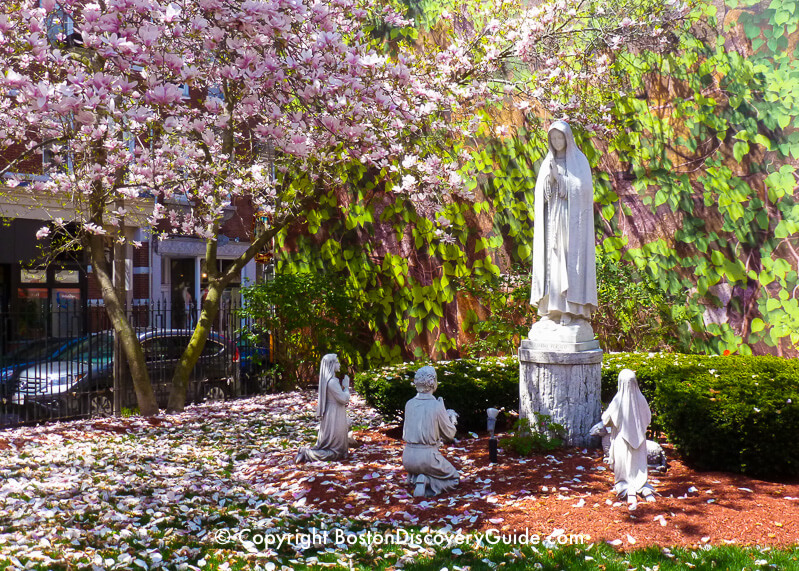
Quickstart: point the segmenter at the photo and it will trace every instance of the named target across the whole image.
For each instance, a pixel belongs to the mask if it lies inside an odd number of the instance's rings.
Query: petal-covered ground
[[[0,566],[50,568],[58,563],[65,568],[224,568],[234,559],[241,566],[270,569],[307,564],[346,566],[356,562],[384,560],[400,567],[445,546],[458,555],[457,541],[472,547],[498,542],[522,546],[536,538],[549,548],[568,542],[606,542],[625,548],[654,544],[662,546],[753,545],[780,547],[798,543],[799,486],[718,473],[695,473],[673,459],[668,473],[655,479],[658,501],[630,512],[609,494],[613,478],[597,451],[569,450],[524,460],[501,450],[501,464],[487,462],[487,439],[468,436],[447,447],[445,453],[462,472],[462,483],[454,494],[434,499],[412,498],[401,465],[402,444],[394,427],[383,424],[375,412],[356,397],[349,410],[360,445],[344,463],[293,465],[297,446],[314,442],[315,394],[296,392],[225,403],[190,407],[182,414],[143,419],[136,417],[59,423],[0,432]]]

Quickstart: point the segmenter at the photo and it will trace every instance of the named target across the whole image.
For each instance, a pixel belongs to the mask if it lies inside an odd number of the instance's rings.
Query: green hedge
[[[354,379],[355,390],[362,395],[368,403],[379,411],[388,419],[398,421],[402,419],[406,402],[417,394],[412,382],[415,371],[427,364],[433,365],[437,370],[438,386],[434,396],[442,397],[447,408],[453,409],[459,413],[459,430],[486,430],[486,408],[495,407],[513,411],[518,410],[519,400],[518,377],[519,373],[518,360],[513,357],[501,358],[485,358],[432,363],[423,362],[407,363],[385,367],[357,374]]]
[[[636,371],[639,384],[653,411],[652,430],[663,432],[690,464],[700,469],[733,471],[761,477],[799,476],[799,361],[768,356],[706,356],[659,353],[641,354],[619,353],[605,355],[602,370],[602,400],[607,403],[616,392],[618,371],[626,367]],[[461,414],[461,429],[484,430],[486,408],[493,406],[518,411],[518,360],[508,357],[434,363],[440,380],[436,396],[442,396],[448,408],[453,408]],[[354,381],[356,389],[373,406],[389,419],[400,420],[407,400],[416,394],[411,382],[416,370],[427,363],[407,363],[357,374]]]
[[[799,361],[770,356],[705,356],[658,353],[654,354],[612,354],[605,357],[603,365],[603,401],[614,394],[618,371],[625,367],[635,370],[641,387],[653,410],[653,429],[662,430],[690,464],[700,469],[732,471],[760,477],[799,476]]]
[[[606,353],[603,357],[601,398],[602,402],[606,404],[610,402],[617,390],[618,382],[618,375],[621,370],[627,368],[635,371],[639,387],[649,403],[653,414],[650,429],[652,433],[659,434],[666,431],[658,410],[654,405],[656,394],[656,389],[659,379],[666,377],[690,378],[696,370],[704,370],[702,365],[720,357],[713,357],[672,353]]]
[[[799,365],[796,361],[772,357],[714,357],[684,374],[663,375],[657,387],[654,405],[659,411],[664,431],[687,459],[698,468],[735,471],[762,477],[799,476]]]

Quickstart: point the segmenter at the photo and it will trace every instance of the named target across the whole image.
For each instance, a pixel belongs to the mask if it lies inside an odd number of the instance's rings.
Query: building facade
[[[37,240],[37,232],[56,218],[62,218],[67,225],[75,218],[75,212],[45,196],[37,196],[23,189],[0,186],[0,244],[0,317],[2,324],[0,350],[6,352],[25,342],[46,337],[74,337],[97,329],[90,315],[80,308],[101,308],[104,304],[98,282],[93,275],[88,253],[79,249],[55,255],[51,251],[50,238]],[[125,304],[131,309],[157,306],[168,322],[159,325],[175,328],[191,327],[196,322],[198,307],[208,283],[208,274],[205,261],[206,245],[203,239],[185,236],[159,237],[146,223],[145,217],[126,217],[125,235],[141,246],[125,245]],[[218,241],[218,262],[220,269],[225,269],[249,248],[252,225],[252,209],[245,203],[229,207]],[[222,309],[238,306],[241,300],[240,287],[256,282],[257,263],[252,259],[223,294]]]

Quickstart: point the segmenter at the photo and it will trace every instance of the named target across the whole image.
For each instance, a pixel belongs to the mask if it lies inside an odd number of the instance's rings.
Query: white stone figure
[[[417,371],[413,380],[418,394],[406,403],[404,421],[403,438],[406,443],[403,453],[403,466],[408,471],[410,483],[415,484],[414,496],[431,496],[456,486],[459,482],[459,473],[449,461],[445,459],[439,450],[442,440],[451,441],[456,434],[457,412],[446,409],[442,398],[436,399],[432,394],[437,388],[436,370],[430,366],[424,366]]]
[[[647,440],[646,445],[648,470],[664,473],[668,470],[668,462],[664,450],[661,445],[656,442],[651,440]],[[601,438],[601,445],[605,456],[604,463],[610,463],[610,459],[609,455],[611,440],[611,431],[600,421],[591,428],[589,435]]]
[[[637,495],[641,494],[649,501],[655,501],[653,489],[647,480],[647,456],[646,431],[651,419],[651,411],[645,398],[639,389],[635,373],[629,369],[623,369],[619,374],[617,392],[606,411],[602,415],[602,423],[611,430],[611,441],[609,453],[610,465],[614,471],[615,479],[614,491],[621,497],[626,496],[630,509],[634,509],[637,504]]]
[[[342,459],[346,457],[348,452],[348,436],[349,426],[346,414],[346,406],[350,399],[349,378],[346,374],[340,384],[334,373],[340,371],[340,364],[336,354],[327,354],[322,359],[320,367],[319,388],[317,415],[320,419],[319,433],[316,445],[312,447],[301,447],[295,459],[296,463],[315,461],[329,461]]]
[[[530,330],[529,338],[535,340],[581,343],[593,340],[593,331],[588,320],[598,304],[597,299],[592,175],[588,160],[576,145],[571,129],[567,123],[559,120],[552,123],[548,131],[549,151],[542,163],[535,186],[533,257],[531,304],[537,305],[540,318]]]

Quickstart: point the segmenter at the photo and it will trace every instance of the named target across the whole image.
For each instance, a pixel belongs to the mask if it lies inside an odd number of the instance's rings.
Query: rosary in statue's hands
[[[555,173],[555,169],[551,169],[547,182],[544,189],[545,200],[549,202],[554,192],[556,192],[558,188],[558,180]]]
[[[554,169],[556,172],[555,176],[556,180],[556,187],[558,192],[558,196],[563,199],[567,198],[567,186],[565,183],[565,168],[559,164],[556,164]]]

